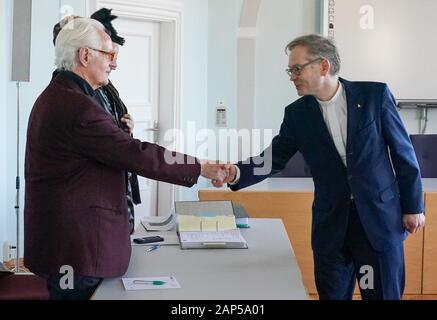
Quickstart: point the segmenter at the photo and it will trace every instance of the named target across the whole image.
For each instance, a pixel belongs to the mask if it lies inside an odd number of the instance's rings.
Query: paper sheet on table
[[[175,277],[171,276],[172,277],[152,277],[130,278],[122,278],[122,280],[125,290],[129,291],[148,290],[174,289],[181,288],[181,287]],[[149,282],[158,281],[162,281],[166,283],[161,285],[156,285],[149,283],[135,283],[135,281],[151,281]]]
[[[246,242],[238,229],[233,230],[222,231],[210,232],[181,232],[180,235],[181,243],[186,243],[184,242],[193,243],[222,242],[226,243],[230,242],[233,243],[242,242]]]

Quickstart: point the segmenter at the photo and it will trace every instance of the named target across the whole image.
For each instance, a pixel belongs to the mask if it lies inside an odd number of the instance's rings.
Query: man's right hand
[[[227,170],[227,177],[222,181],[221,181],[214,179],[212,181],[212,185],[217,188],[219,188],[223,186],[223,185],[234,181],[236,177],[237,170],[235,165],[231,164],[230,164],[225,165],[225,166]]]
[[[206,178],[211,180],[223,182],[223,181],[227,180],[227,177],[229,169],[228,170],[229,165],[218,162],[216,162],[205,160],[199,160],[201,167],[201,171],[200,175]]]

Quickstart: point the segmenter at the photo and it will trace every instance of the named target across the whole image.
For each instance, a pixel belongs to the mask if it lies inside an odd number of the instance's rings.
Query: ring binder
[[[237,227],[232,205],[231,201],[207,201],[203,202],[176,202],[175,207],[179,219],[178,232],[182,249],[209,249],[227,249],[248,248],[247,243],[240,231]]]

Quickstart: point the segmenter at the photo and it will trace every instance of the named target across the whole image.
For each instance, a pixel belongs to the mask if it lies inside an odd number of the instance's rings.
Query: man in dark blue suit
[[[317,35],[308,35],[296,39],[287,45],[286,51],[289,56],[289,67],[287,71],[301,98],[286,107],[285,114],[279,133],[273,140],[271,145],[260,155],[230,166],[227,181],[233,192],[259,182],[283,169],[288,161],[299,150],[311,169],[315,187],[312,226],[312,245],[315,269],[315,280],[320,299],[351,299],[357,279],[363,299],[402,299],[405,277],[403,241],[409,232],[416,233],[424,224],[422,188],[419,168],[411,142],[396,109],[395,100],[386,84],[373,82],[349,82],[339,77],[340,59],[335,45],[329,40]],[[223,184],[213,180],[214,185],[218,187]]]

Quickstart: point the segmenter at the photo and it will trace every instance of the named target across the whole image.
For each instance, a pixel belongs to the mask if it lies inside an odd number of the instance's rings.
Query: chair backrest
[[[416,135],[410,135],[411,140],[414,148],[419,165],[421,172],[422,178],[437,178],[437,134],[418,134]]]
[[[48,300],[50,297],[47,285],[46,280],[42,278],[35,275],[28,275],[9,274],[5,275],[0,275],[0,300]]]
[[[302,155],[300,152],[297,152],[288,162],[285,167],[282,171],[272,176],[273,177],[311,177],[311,173],[309,168],[307,164],[306,164]]]

